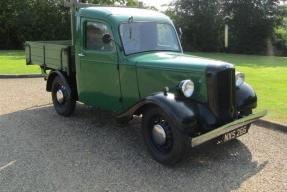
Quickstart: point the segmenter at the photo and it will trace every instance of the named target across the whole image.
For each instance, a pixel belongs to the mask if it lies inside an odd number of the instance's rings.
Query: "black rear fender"
[[[68,92],[71,93],[71,87],[68,81],[68,78],[60,71],[51,71],[48,76],[47,80],[46,89],[49,92],[51,92],[52,88],[53,81],[55,78],[55,77],[59,76],[65,85],[65,88],[66,86]]]

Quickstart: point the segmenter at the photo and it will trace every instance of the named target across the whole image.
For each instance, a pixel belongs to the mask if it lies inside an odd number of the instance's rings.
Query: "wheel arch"
[[[61,79],[64,83],[68,89],[69,92],[71,92],[70,84],[68,83],[68,79],[66,75],[62,72],[57,70],[53,71],[51,71],[48,76],[47,80],[46,89],[49,92],[51,92],[52,88],[52,85],[54,80],[57,76],[61,78]]]
[[[140,115],[142,114],[151,107],[158,107],[162,109],[170,118],[180,131],[182,131],[186,133],[191,133],[196,129],[197,125],[196,104],[191,103],[193,102],[189,102],[186,100],[177,100],[175,95],[173,93],[169,93],[165,94],[163,92],[159,92],[145,98],[140,101],[125,112],[121,114],[117,117],[119,119],[124,118],[131,117],[134,115]]]

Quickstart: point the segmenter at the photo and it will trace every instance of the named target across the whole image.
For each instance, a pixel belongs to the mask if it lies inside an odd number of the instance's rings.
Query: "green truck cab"
[[[170,165],[180,161],[189,147],[194,147],[211,140],[225,142],[247,133],[252,122],[266,115],[266,111],[255,113],[251,112],[257,106],[257,98],[254,89],[244,81],[244,74],[236,72],[233,64],[193,56],[184,54],[175,28],[170,18],[161,13],[149,10],[133,8],[113,7],[102,7],[70,1],[65,3],[72,8],[72,41],[25,42],[27,64],[39,64],[47,82],[46,90],[51,93],[54,106],[57,113],[63,116],[70,116],[73,112],[78,101],[87,105],[117,113],[117,120],[122,123],[126,123],[135,116],[142,116],[142,134],[148,150],[156,161]]]

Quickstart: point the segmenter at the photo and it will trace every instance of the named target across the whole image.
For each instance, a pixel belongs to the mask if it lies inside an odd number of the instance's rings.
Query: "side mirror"
[[[110,34],[107,34],[103,35],[103,36],[102,40],[104,44],[109,44],[112,40],[111,35]]]

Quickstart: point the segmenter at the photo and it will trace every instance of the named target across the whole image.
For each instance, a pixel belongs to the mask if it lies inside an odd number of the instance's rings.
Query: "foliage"
[[[278,20],[277,16],[278,14],[278,10],[279,0],[241,0],[235,1],[225,0],[223,5],[224,9],[226,15],[230,15],[231,19],[229,22],[231,34],[230,39],[230,50],[234,52],[243,53],[256,53],[265,54],[267,53],[272,54],[272,39],[274,32],[274,28]]]
[[[222,14],[220,8],[220,2],[217,0],[181,0],[176,2],[174,9],[167,10],[167,14],[173,18],[177,26],[182,28],[183,33],[183,37],[182,41],[183,43],[183,47],[188,50],[214,51],[219,51],[221,47],[221,38],[220,38],[223,25]]]
[[[286,6],[282,6],[279,11],[280,13],[280,20],[279,18],[280,23],[276,26],[275,31],[275,43],[277,50],[275,51],[280,52],[277,54],[286,55],[287,55],[287,4]]]
[[[3,26],[0,31],[0,49],[22,48],[24,40],[41,40],[64,39],[69,39],[69,21],[68,10],[63,7],[63,0],[24,0],[20,1],[10,0],[1,1],[0,8],[0,26]]]
[[[174,20],[177,28],[181,27],[183,31],[183,46],[185,50],[214,51],[220,51],[224,50],[224,32],[225,16],[230,16],[228,23],[230,27],[230,46],[228,51],[239,53],[282,54],[287,55],[287,40],[286,36],[287,30],[287,10],[286,6],[279,6],[279,0],[177,0],[172,8],[168,9],[166,13]],[[69,10],[63,6],[63,0],[23,0],[19,1],[11,0],[0,1],[0,49],[18,49],[23,47],[23,42],[27,40],[63,40],[70,39],[70,31]],[[138,0],[80,0],[86,2],[105,5],[112,5],[114,4],[132,6],[138,6]]]
[[[23,48],[23,43],[27,40],[35,41],[40,40],[65,40],[70,39],[70,21],[69,10],[62,5],[64,5],[63,0],[23,0],[19,1],[11,0],[2,0],[0,3],[0,49],[18,49]],[[89,2],[93,3],[97,3],[108,5],[112,5],[116,3],[123,5],[132,6],[137,6],[137,0],[90,0]]]
[[[168,9],[166,13],[174,20],[177,26],[182,28],[183,32],[183,46],[185,50],[214,51],[219,51],[224,50],[223,44],[224,42],[224,25],[229,24],[229,41],[230,45],[228,51],[238,53],[244,53],[273,54],[275,50],[272,45],[276,45],[276,40],[274,39],[276,27],[282,26],[282,16],[281,16],[279,0],[177,0],[174,5],[174,8]],[[287,31],[286,27],[280,29]]]

